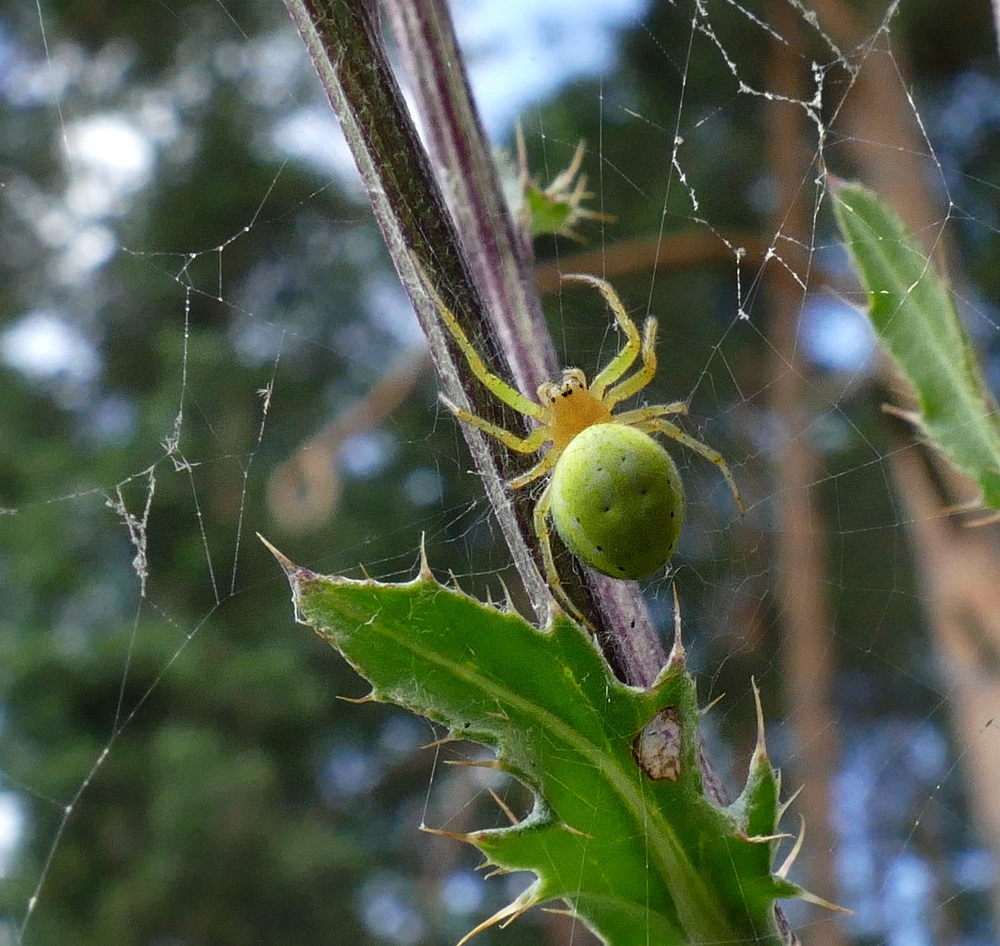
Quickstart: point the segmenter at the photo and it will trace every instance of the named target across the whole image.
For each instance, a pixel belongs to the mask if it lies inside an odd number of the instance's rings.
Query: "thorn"
[[[431,828],[423,824],[418,827],[421,832],[471,844],[475,844],[476,834],[472,833],[458,832],[453,832],[440,829]]]
[[[506,772],[498,759],[470,760],[447,760],[442,760],[442,764],[459,767],[481,768],[501,772]],[[436,744],[431,743],[432,747]]]
[[[837,905],[799,887],[797,897],[805,901],[824,908],[847,915],[854,915],[857,911]]]
[[[922,416],[919,412],[907,410],[885,402],[881,407],[883,413],[896,417],[918,428],[921,426]]]
[[[457,578],[453,571],[450,568],[448,572],[451,580],[451,583],[456,591],[464,594],[464,593],[460,586]]]
[[[455,736],[450,733],[445,736],[423,745],[418,748],[425,749],[435,748],[455,741]]]
[[[685,661],[685,651],[682,638],[681,618],[678,595],[675,582],[672,586],[672,590],[674,605],[674,637],[670,653],[668,657],[667,666],[672,666],[676,664],[683,665]]]
[[[765,738],[764,721],[760,692],[754,677],[750,677],[755,700],[757,720],[757,742],[754,754],[767,759],[767,750]]]
[[[710,711],[724,699],[726,694],[722,693],[703,708],[699,710],[699,715],[704,718]]]
[[[594,836],[572,826],[562,821],[559,826],[569,833],[589,840],[593,840]]]
[[[378,701],[373,690],[365,696],[360,698],[354,698],[343,696],[337,696],[336,698],[341,701],[352,704],[360,705]]]
[[[434,577],[429,566],[426,551],[425,541],[426,535],[422,530],[420,544],[420,564],[417,581],[434,581]]]
[[[769,835],[760,835],[748,836],[744,839],[749,843],[756,844],[764,844],[787,839],[794,836],[785,832]]]
[[[510,592],[508,587],[501,576],[497,575],[498,579],[504,591],[506,611],[512,613],[514,612],[514,608]]]
[[[564,176],[568,184],[575,178],[583,162],[584,157],[586,153],[586,141],[582,138],[578,143],[569,166],[559,176]]]
[[[538,902],[533,885],[512,902],[481,923],[464,936],[455,946],[463,946],[479,933],[491,927],[499,924],[499,928],[504,928],[524,913]]]
[[[359,567],[366,581],[372,582],[373,580],[365,567],[362,563],[359,563]]]
[[[512,825],[516,825],[520,824],[520,821],[510,808],[497,794],[491,787],[488,791],[497,805],[504,813],[507,817]]]
[[[776,872],[777,876],[786,879],[788,873],[798,856],[804,842],[806,826],[804,818],[800,815],[800,832],[791,850],[780,867]]]
[[[780,805],[778,811],[778,820],[782,819],[781,818],[794,802],[802,791],[805,786],[800,786],[789,798],[785,803]]]
[[[568,917],[572,919],[577,919],[579,915],[572,910],[567,908],[545,907],[540,907],[541,911],[553,915],[559,915]]]
[[[297,566],[281,552],[261,534],[258,532],[255,534],[276,559],[290,580],[293,574],[297,570]]]

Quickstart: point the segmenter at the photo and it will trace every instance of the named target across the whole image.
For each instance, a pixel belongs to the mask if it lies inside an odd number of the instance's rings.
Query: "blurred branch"
[[[959,529],[945,507],[977,495],[977,487],[952,469],[943,470],[915,447],[890,452],[890,465],[903,500],[921,581],[921,594],[940,669],[950,688],[947,695],[955,710],[952,719],[958,742],[968,750],[963,758],[970,784],[970,804],[978,827],[996,858],[1000,852],[1000,807],[996,800],[997,742],[992,725],[1000,688],[997,684],[1000,644],[996,577],[1000,556],[994,531]],[[857,177],[894,208],[920,238],[942,273],[946,273],[948,235],[942,228],[948,215],[929,185],[927,145],[909,98],[908,63],[903,49],[895,46],[891,54],[870,48],[843,105],[841,136],[857,169]],[[815,7],[838,43],[856,44],[865,30],[841,0],[817,0]],[[888,359],[883,359],[883,373],[890,390],[904,390],[903,399],[913,396],[892,374]],[[994,914],[1000,916],[1000,884],[993,882]],[[994,14],[1000,36],[1000,0],[993,0]]]
[[[688,268],[711,263],[736,263],[741,248],[745,253],[744,262],[750,265],[763,263],[769,244],[760,234],[749,232],[723,233],[701,229],[622,240],[600,249],[582,251],[553,262],[539,263],[535,270],[536,287],[543,296],[559,290],[562,273],[589,273],[613,281],[619,277],[666,268]]]
[[[274,468],[268,481],[267,500],[269,511],[280,529],[288,533],[306,533],[324,528],[335,512],[342,490],[338,452],[348,438],[378,427],[409,397],[420,378],[430,366],[429,352],[423,345],[404,351],[386,373],[364,398],[351,406],[299,445],[291,457]]]
[[[785,432],[777,455],[777,549],[782,658],[785,670],[786,719],[794,735],[795,770],[803,785],[798,803],[813,841],[814,855],[807,866],[807,886],[831,897],[836,882],[832,856],[835,846],[829,820],[831,787],[839,757],[836,719],[830,701],[835,669],[829,639],[831,620],[827,596],[826,527],[818,500],[821,463],[808,431],[806,368],[800,356],[799,319],[812,272],[812,257],[803,249],[814,245],[815,235],[811,233],[813,191],[808,185],[815,176],[812,157],[805,146],[809,129],[804,108],[798,103],[809,98],[807,60],[803,55],[801,14],[783,0],[773,0],[768,7],[768,20],[785,41],[771,43],[767,87],[778,93],[768,106],[768,157],[779,195],[773,219],[774,232],[784,238],[783,267],[772,267],[769,283],[772,305],[770,338],[773,346],[771,393],[777,428]],[[845,941],[835,922],[826,921],[811,928],[810,941],[818,946],[838,946]]]
[[[907,524],[921,581],[921,589],[946,694],[963,751],[963,762],[970,784],[970,804],[983,839],[992,851],[1000,851],[1000,795],[996,790],[996,776],[1000,763],[1000,745],[995,720],[1000,701],[1000,568],[1000,544],[996,527],[968,528],[968,516],[948,512],[976,496],[975,486],[927,447],[915,443],[909,429],[899,449],[893,451],[892,472],[907,511]],[[1000,893],[994,884],[994,907],[1000,912]]]

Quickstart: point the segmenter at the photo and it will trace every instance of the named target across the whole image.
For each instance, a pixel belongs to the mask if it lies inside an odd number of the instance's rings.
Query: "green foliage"
[[[0,367],[0,508],[0,585],[0,640],[3,789],[24,812],[23,834],[4,881],[1,939],[16,940],[30,902],[38,902],[20,941],[26,946],[128,946],[139,941],[244,946],[248,943],[387,943],[366,926],[359,901],[370,878],[394,869],[419,894],[427,944],[454,946],[460,915],[435,913],[439,878],[410,833],[427,790],[432,754],[391,753],[379,740],[389,707],[358,709],[333,698],[351,673],[311,636],[287,634],[287,606],[270,557],[244,540],[249,531],[277,532],[264,500],[269,474],[311,434],[366,394],[399,348],[384,316],[395,309],[365,290],[387,286],[390,272],[375,226],[340,177],[270,147],[285,120],[326,108],[309,62],[291,63],[287,54],[300,45],[281,3],[79,4],[13,2],[3,12],[9,78],[0,119],[3,165],[0,319],[6,328],[36,309],[57,310],[90,335],[101,356],[101,376],[83,390]],[[668,171],[676,132],[684,136],[679,162],[697,189],[701,216],[724,235],[762,219],[750,185],[768,181],[760,98],[742,94],[703,35],[688,58],[690,11],[662,2],[617,37],[622,56],[599,80],[580,80],[526,113],[526,146],[542,181],[569,163],[580,138],[590,142],[583,169],[618,222],[605,233],[586,221],[578,229],[597,248],[640,234],[691,228],[692,204]],[[862,392],[837,399],[835,413],[859,431],[822,476],[823,493],[836,501],[835,634],[853,707],[844,751],[856,746],[856,733],[901,714],[922,724],[941,697],[923,648],[911,645],[921,597],[910,584],[903,523],[870,444],[880,442],[876,414]],[[338,517],[311,535],[281,537],[295,557],[334,572],[364,560],[385,577],[408,565],[414,538],[425,528],[436,562],[478,590],[502,577],[518,595],[453,424],[438,417],[429,384],[379,432],[391,447],[387,466],[347,477]],[[770,467],[731,434],[747,424],[771,424],[763,392],[770,339],[754,320],[734,325],[733,264],[726,262],[619,276],[615,288],[659,315],[670,367],[649,388],[651,403],[689,396],[706,438],[739,463],[738,476],[766,500],[773,495]],[[711,669],[712,694],[729,693],[721,728],[737,754],[750,727],[746,684],[752,671],[778,677],[775,574],[760,533],[721,527],[709,501],[718,471],[673,450],[689,493],[690,522],[678,574],[688,613],[699,615],[698,661]],[[149,181],[105,218],[66,218],[65,131],[80,119],[168,119]],[[901,29],[915,4],[906,2],[893,22],[894,50],[905,53],[907,36],[925,45],[912,81],[944,97],[963,87],[991,38],[976,5],[921,4],[934,19]],[[1000,298],[997,233],[989,228],[1000,149],[985,109],[959,157],[950,195],[976,218],[952,217],[948,237],[973,236],[962,248],[988,304]],[[609,339],[601,302],[583,296],[551,311],[563,363],[590,366]],[[59,234],[88,236],[94,223],[111,230],[120,252],[82,283],[65,283]],[[142,514],[151,463],[158,463],[148,538],[149,582],[144,600],[131,564],[136,553],[121,517],[104,503],[122,481],[129,512]],[[328,797],[324,777],[333,754],[357,746],[382,776],[358,804]],[[941,819],[943,837],[921,820],[922,851],[948,890],[969,842],[958,817]],[[765,46],[725,4],[711,13],[714,27],[732,17],[727,47],[764,64]],[[418,504],[409,498],[409,477],[422,471],[440,482],[440,498]],[[968,810],[954,775],[933,796],[949,812]],[[512,936],[484,934],[480,941],[540,944],[543,932],[524,923]],[[936,909],[941,923],[962,927],[954,908],[971,898],[966,886]],[[180,468],[162,450],[183,401]],[[882,767],[874,798],[898,798],[892,763]],[[65,809],[100,758],[105,759],[64,822]],[[274,383],[262,439],[260,389]],[[911,845],[912,816],[902,812],[900,844]],[[543,258],[568,248],[551,238],[538,251]]]
[[[571,162],[544,188],[527,171],[527,157],[523,149],[523,141],[519,136],[520,156],[520,170],[517,176],[518,198],[515,202],[515,213],[526,215],[530,234],[535,238],[547,235],[558,235],[584,242],[574,228],[584,220],[612,221],[613,217],[586,207],[583,203],[595,196],[587,190],[587,178],[581,171],[586,152],[583,140],[578,144]],[[501,164],[501,176],[509,175],[510,169]]]
[[[530,216],[532,237],[550,234],[573,235],[573,227],[581,215],[579,208],[574,205],[569,198],[554,197],[530,181],[525,188],[524,195],[525,205]]]
[[[618,682],[589,636],[561,614],[544,633],[515,614],[498,610],[436,583],[425,565],[416,581],[399,585],[320,576],[280,558],[289,575],[298,613],[372,684],[371,699],[397,703],[448,727],[451,736],[482,742],[497,751],[496,767],[521,779],[534,793],[535,805],[527,819],[510,827],[458,836],[477,846],[499,870],[531,870],[538,876],[534,884],[482,926],[488,926],[557,897],[612,946],[705,942],[782,943],[774,912],[775,898],[801,896],[803,891],[770,869],[778,820],[780,779],[767,758],[761,733],[744,793],[724,810],[703,795],[697,728],[700,713],[679,637],[655,685],[644,691]]]
[[[898,369],[914,389],[920,411],[904,415],[962,471],[979,485],[985,505],[1000,509],[1000,418],[996,404],[986,387],[970,343],[956,312],[946,280],[939,274],[914,235],[896,213],[869,190],[859,185],[838,182],[832,186],[834,211],[849,252],[869,298],[869,319]]]

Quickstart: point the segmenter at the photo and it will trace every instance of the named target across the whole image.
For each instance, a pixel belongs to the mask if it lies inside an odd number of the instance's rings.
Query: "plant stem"
[[[403,67],[415,93],[414,102],[425,131],[432,164],[497,335],[519,389],[529,393],[558,374],[559,367],[533,282],[533,252],[530,233],[513,223],[502,192],[492,155],[474,104],[447,7],[443,0],[383,0],[383,8],[400,50]]]
[[[446,393],[455,403],[489,417],[495,411],[491,403],[472,404],[465,392],[476,390],[464,359],[456,356],[438,318],[434,301],[423,279],[428,278],[471,337],[482,337],[486,320],[485,308],[472,280],[461,247],[400,92],[386,60],[372,0],[285,0],[289,13],[298,28],[354,156],[395,267],[416,308]],[[506,453],[467,425],[461,427],[536,615],[545,616],[548,608],[548,591],[535,563],[524,516],[518,516],[504,485],[503,461]]]
[[[446,393],[454,402],[501,424],[496,403],[473,381],[463,358],[456,356],[450,337],[443,331],[421,270],[472,339],[495,339],[520,389],[530,391],[557,374],[554,353],[533,285],[530,241],[516,233],[505,207],[489,150],[475,111],[445,5],[439,0],[388,3],[387,9],[412,72],[420,109],[437,163],[437,180],[445,183],[456,220],[449,216],[433,173],[385,58],[373,0],[284,0],[304,40],[357,163],[393,261],[423,325]],[[620,677],[636,685],[650,685],[666,658],[637,586],[607,578],[587,569],[583,591],[607,657]],[[545,619],[551,599],[537,564],[537,545],[531,524],[531,497],[524,491],[514,497],[504,486],[510,455],[468,425],[461,426],[536,616]],[[487,363],[499,363],[497,350],[486,352]],[[490,307],[484,307],[478,286],[484,291]]]
[[[449,206],[475,278],[486,299],[490,321],[518,388],[525,393],[535,392],[540,384],[559,376],[558,365],[535,285],[533,250],[530,233],[515,224],[505,202],[490,148],[474,105],[446,3],[442,0],[384,0],[383,5],[399,46],[404,67],[414,91],[415,106],[426,131],[432,166]],[[651,685],[666,657],[636,584],[609,579],[591,569],[584,569],[581,582],[575,574],[566,578],[589,603],[590,616],[609,662],[621,678],[637,685]]]

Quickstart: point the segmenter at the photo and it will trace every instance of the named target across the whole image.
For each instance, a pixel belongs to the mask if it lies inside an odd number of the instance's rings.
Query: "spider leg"
[[[745,508],[737,486],[728,465],[720,453],[702,442],[687,434],[675,425],[661,418],[655,418],[630,425],[646,433],[659,432],[682,444],[717,466],[728,484],[741,514],[745,514]]]
[[[550,449],[541,460],[540,462],[523,474],[509,481],[507,485],[511,490],[516,490],[541,477],[553,467],[558,456],[558,452],[554,449]]]
[[[604,392],[608,385],[614,384],[631,366],[644,348],[638,329],[633,321],[629,316],[616,293],[609,283],[597,277],[586,274],[567,274],[562,277],[564,281],[582,282],[595,288],[601,293],[620,327],[626,335],[626,342],[622,349],[594,379],[590,386],[590,393],[599,400],[603,399]],[[649,324],[647,321],[646,331],[647,337],[649,333]],[[655,339],[655,319],[652,333]],[[655,373],[655,357],[653,370]]]
[[[539,427],[532,431],[527,437],[523,438],[503,428],[460,407],[444,395],[439,395],[440,399],[445,406],[462,421],[471,425],[500,441],[506,446],[513,451],[526,454],[535,452],[540,449],[549,435],[548,429],[544,427]]]
[[[544,408],[522,394],[488,369],[473,346],[452,312],[445,304],[438,293],[421,269],[421,276],[426,287],[433,299],[439,315],[465,357],[473,373],[486,388],[502,401],[517,411],[540,420],[544,420]]]
[[[689,412],[686,402],[678,401],[670,404],[649,406],[612,415],[612,422],[632,426],[637,426],[642,422],[667,415],[680,414],[685,415]]]
[[[563,607],[578,621],[584,626],[593,631],[593,626],[569,597],[561,581],[555,562],[551,545],[551,538],[547,521],[551,506],[550,487],[547,485],[535,507],[533,516],[534,528],[542,556],[546,580],[559,605]]]
[[[658,323],[655,317],[651,316],[645,322],[640,354],[641,354],[641,367],[630,377],[612,387],[602,399],[605,406],[611,409],[618,403],[630,397],[648,385],[656,373],[657,367],[657,360],[655,352],[655,345]]]

